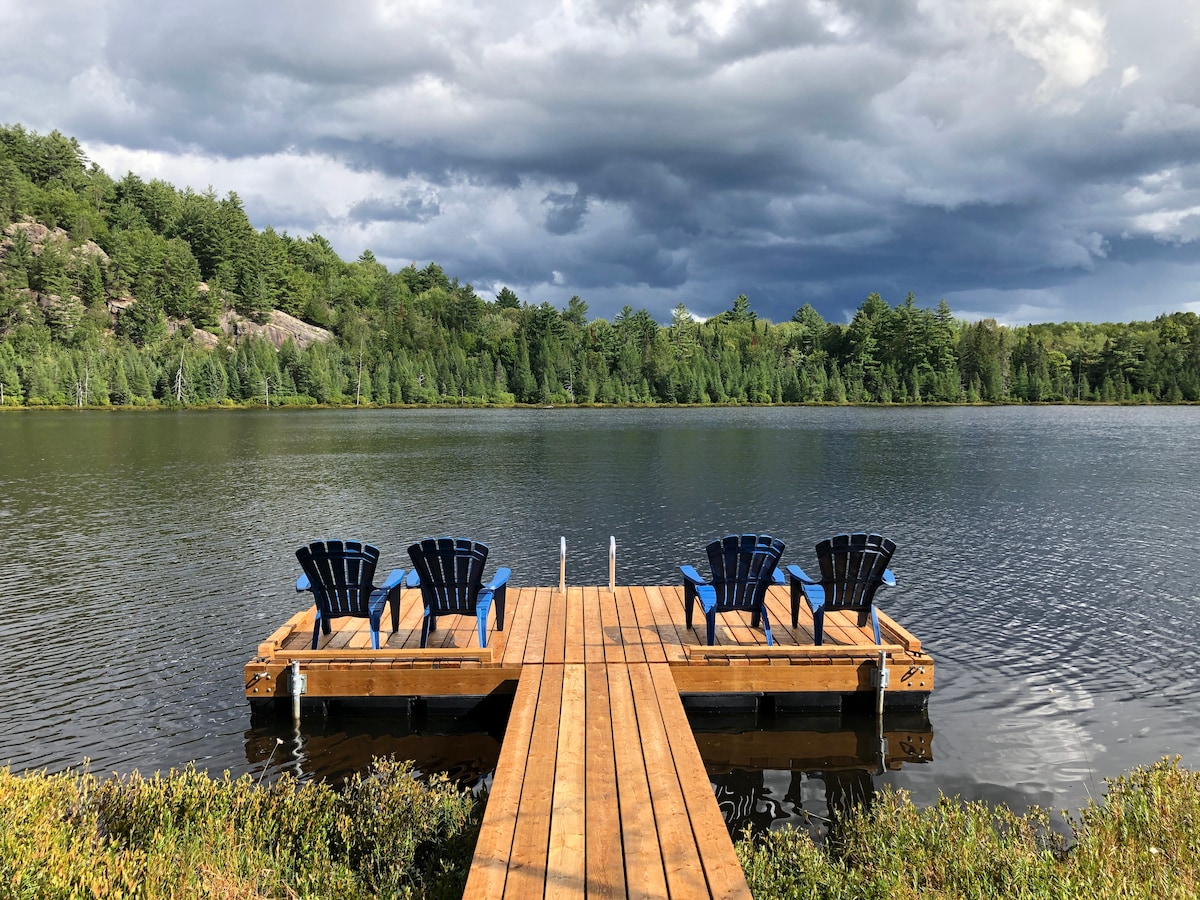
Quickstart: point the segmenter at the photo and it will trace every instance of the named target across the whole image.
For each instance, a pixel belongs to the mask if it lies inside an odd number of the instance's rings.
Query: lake
[[[286,722],[253,720],[242,693],[242,666],[263,639],[306,601],[293,591],[296,546],[321,537],[362,537],[382,548],[381,570],[406,566],[408,542],[449,532],[488,542],[494,563],[512,567],[514,585],[557,584],[559,537],[567,538],[569,583],[606,584],[608,536],[615,536],[621,583],[675,584],[680,563],[702,564],[704,543],[729,532],[766,531],[787,542],[784,561],[815,567],[814,543],[841,530],[875,530],[895,540],[897,587],[881,594],[881,606],[921,639],[938,664],[926,723],[933,759],[876,775],[868,759],[844,772],[757,768],[708,757],[718,792],[741,794],[768,820],[788,820],[887,783],[908,789],[920,803],[946,795],[1072,810],[1103,791],[1103,779],[1170,754],[1200,766],[1200,476],[1200,408],[1006,407],[998,408],[742,408],[738,409],[19,412],[0,415],[0,586],[5,608],[0,676],[8,687],[0,754],[15,770],[89,766],[95,772],[165,769],[192,761],[217,772],[342,777],[378,753],[398,753],[484,784],[503,735],[503,711],[469,721],[394,713],[307,719],[298,734]],[[869,749],[872,724],[836,716],[774,723],[700,714],[695,727],[718,734],[761,727],[838,735]]]

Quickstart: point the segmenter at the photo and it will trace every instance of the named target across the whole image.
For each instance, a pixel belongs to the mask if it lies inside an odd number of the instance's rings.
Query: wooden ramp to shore
[[[750,897],[749,892],[683,707],[681,694],[743,694],[877,696],[883,651],[888,697],[906,706],[923,704],[933,687],[934,665],[916,637],[881,612],[883,647],[875,645],[872,633],[843,612],[825,616],[826,645],[814,647],[811,615],[805,612],[792,629],[787,589],[772,587],[767,605],[777,645],[768,647],[745,613],[720,616],[716,646],[705,646],[703,616],[686,628],[681,587],[635,586],[615,588],[509,588],[506,631],[489,630],[487,648],[479,648],[474,617],[446,617],[425,650],[419,647],[421,604],[419,590],[402,592],[400,627],[379,651],[371,650],[366,621],[343,618],[317,650],[310,649],[315,611],[300,611],[266,640],[245,669],[247,698],[258,703],[286,700],[299,690],[304,697],[344,699],[484,695],[498,691],[516,691],[466,890],[467,898],[532,897]]]
[[[535,897],[750,897],[746,883],[689,727],[679,696],[666,665],[593,663],[528,667],[521,676],[465,894],[466,898]]]

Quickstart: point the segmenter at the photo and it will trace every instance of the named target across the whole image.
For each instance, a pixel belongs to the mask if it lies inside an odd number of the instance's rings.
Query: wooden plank
[[[871,672],[875,667],[867,662],[860,665],[771,665],[759,666],[675,665],[669,666],[680,693],[769,693],[814,692],[852,693],[862,691],[872,691]],[[887,692],[929,692],[932,688],[932,666],[927,668],[928,675],[922,680],[912,679],[902,682],[901,677],[908,667],[888,666],[893,681]]]
[[[524,664],[540,664],[546,660],[546,648],[549,637],[550,601],[555,589],[541,588],[532,592],[532,613],[523,660]]]
[[[646,658],[645,650],[641,642],[636,615],[634,611],[630,587],[618,587],[615,596],[617,614],[619,624],[618,628],[626,662],[633,663],[645,662]]]
[[[621,639],[620,620],[617,609],[616,593],[601,591],[599,596],[601,607],[601,620],[605,663],[623,663],[626,659],[624,646]]]
[[[438,649],[389,649],[373,650],[368,648],[363,649],[327,650],[297,650],[280,652],[275,656],[278,660],[289,662],[293,659],[304,661],[354,660],[365,661],[394,661],[415,660],[434,661],[446,659],[468,659],[477,661],[482,664],[491,664],[493,660],[493,651],[489,648],[458,649],[450,652]]]
[[[880,650],[888,651],[890,659],[896,659],[898,654],[905,659],[910,658],[900,645],[877,645],[870,643],[850,646],[826,645],[818,646],[761,645],[755,646],[716,646],[696,645],[685,648],[688,661],[700,661],[713,657],[743,656],[750,658],[771,658],[800,661],[808,661],[845,658],[877,660]]]
[[[542,681],[534,724],[533,736],[529,746],[525,776],[503,897],[524,898],[544,894],[557,750],[564,666],[539,666]]]
[[[557,747],[546,873],[545,900],[585,896],[586,872],[585,836],[586,806],[589,801],[586,789],[586,714],[585,671],[583,665],[565,665],[563,669],[562,696],[558,726]]]
[[[515,682],[521,675],[520,669],[488,668],[467,669],[463,668],[380,668],[366,664],[359,666],[350,665],[343,669],[305,667],[308,680],[305,697],[401,697],[424,696],[485,696],[501,689],[509,682]],[[286,696],[291,692],[284,688],[279,694]]]
[[[663,645],[665,658],[670,661],[677,661],[684,658],[684,644],[695,639],[685,628],[681,619],[677,624],[672,618],[670,609],[664,595],[664,589],[658,586],[647,586],[645,591],[655,622],[655,628]]]
[[[586,881],[588,898],[623,898],[626,893],[622,847],[622,830],[617,786],[616,753],[614,743],[614,721],[610,705],[609,675],[610,669],[601,663],[586,666],[586,749],[587,761],[586,784]],[[599,607],[597,596],[596,611]]]
[[[476,847],[464,894],[470,900],[491,900],[502,895],[506,881],[530,748],[541,685],[541,670],[531,669],[522,675],[515,694]]]
[[[622,831],[622,846],[625,863],[624,872],[628,896],[632,900],[655,900],[669,896],[652,806],[644,753],[639,748],[639,726],[628,669],[619,664],[607,667],[615,757],[618,802]]]
[[[568,664],[581,664],[585,662],[584,645],[585,640],[584,631],[584,593],[581,587],[569,587],[566,596],[562,599],[565,604],[566,615],[565,628],[565,643],[563,661]]]
[[[535,603],[535,590],[530,588],[519,589],[509,588],[507,592],[506,611],[506,636],[501,659],[504,665],[519,665],[523,663],[531,629]]]
[[[556,591],[550,593],[545,649],[539,662],[547,664],[562,664],[565,660],[567,607],[567,595]]]
[[[708,896],[702,861],[690,826],[678,776],[672,757],[667,730],[657,698],[649,666],[630,664],[629,676],[641,740],[641,746],[652,802],[654,822],[658,831],[662,862],[671,896],[688,897]]]
[[[687,811],[711,897],[750,899],[751,895],[714,794],[677,690],[667,666],[652,666],[650,673]]]
[[[901,644],[912,653],[922,650],[921,641],[882,610],[878,610],[878,616],[881,628],[881,634],[887,634],[896,642]]]
[[[629,588],[632,606],[637,623],[638,643],[643,647],[646,661],[652,663],[666,662],[666,654],[656,623],[646,588],[639,586]]]
[[[589,587],[584,589],[583,601],[584,655],[586,663],[604,663],[604,637],[602,629],[600,591],[605,589],[597,587]]]

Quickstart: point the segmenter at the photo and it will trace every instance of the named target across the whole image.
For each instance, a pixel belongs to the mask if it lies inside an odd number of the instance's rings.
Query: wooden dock
[[[750,897],[684,709],[681,695],[772,695],[793,698],[877,697],[881,650],[886,652],[886,702],[908,708],[923,706],[933,687],[934,665],[918,639],[881,611],[882,647],[875,645],[872,633],[842,612],[825,616],[825,646],[813,647],[811,617],[805,614],[792,630],[787,588],[771,588],[767,608],[777,645],[767,648],[762,630],[751,628],[748,615],[733,613],[718,617],[717,645],[705,647],[703,616],[697,615],[695,629],[685,628],[682,587],[633,587],[509,588],[506,631],[489,631],[487,648],[479,649],[474,617],[443,618],[426,649],[419,648],[421,604],[419,590],[402,591],[400,628],[379,651],[371,650],[366,620],[340,619],[318,650],[310,650],[314,610],[301,611],[270,636],[245,668],[247,698],[256,703],[289,702],[297,685],[305,698],[454,697],[514,692],[513,703],[466,891],[466,897]]]

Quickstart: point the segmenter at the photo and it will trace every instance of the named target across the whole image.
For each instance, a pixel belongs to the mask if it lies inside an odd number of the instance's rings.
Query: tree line
[[[1151,322],[1035,324],[1017,327],[958,320],[944,301],[924,309],[911,294],[893,306],[875,293],[864,299],[849,323],[827,322],[810,304],[801,305],[789,321],[774,323],[756,316],[744,294],[716,317],[699,322],[682,302],[662,324],[646,310],[626,307],[611,320],[589,317],[587,302],[573,295],[562,306],[526,304],[508,287],[487,299],[434,263],[389,271],[369,251],[347,263],[320,234],[302,238],[252,226],[235,192],[222,197],[128,174],[116,181],[86,159],[77,141],[56,132],[41,136],[16,124],[0,130],[0,406],[70,405],[723,404],[757,403],[1190,402],[1200,400],[1200,319],[1193,312],[1164,314]],[[275,309],[329,331],[330,339],[276,346],[259,336],[222,331],[230,314],[265,323]]]

